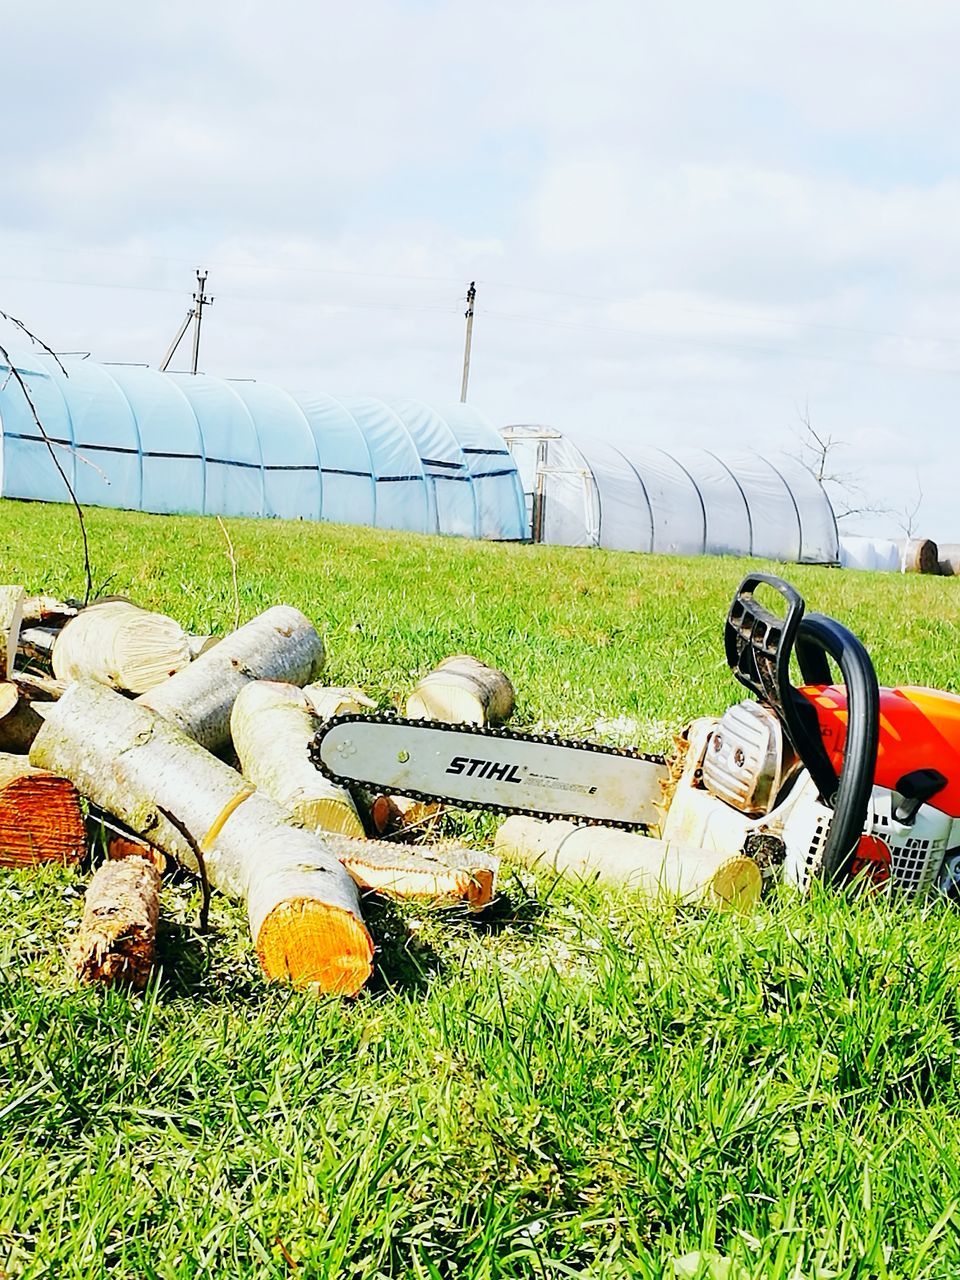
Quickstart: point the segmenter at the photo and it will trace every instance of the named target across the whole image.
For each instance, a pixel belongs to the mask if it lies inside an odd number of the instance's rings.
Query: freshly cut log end
[[[319,833],[333,833],[361,839],[366,835],[355,807],[348,793],[344,791],[342,795],[331,795],[325,798],[306,799],[292,806],[291,814],[296,824]],[[331,790],[343,791],[331,784]]]
[[[384,794],[374,797],[370,807],[370,819],[378,835],[396,834],[400,835],[407,834],[412,835],[428,833],[435,829],[443,812],[440,803],[420,801],[408,797]]]
[[[140,991],[146,984],[154,963],[156,930],[159,913],[160,876],[153,864],[142,858],[131,857],[117,862],[106,862],[95,874],[87,891],[82,921],[70,954],[74,970],[81,981],[106,985],[127,984]]]
[[[336,716],[374,708],[377,704],[358,688],[350,686],[324,686],[317,684],[310,684],[303,687],[303,693],[317,716],[322,720],[326,721]]]
[[[6,718],[17,706],[19,699],[19,688],[12,680],[1,680],[0,685],[0,720]]]
[[[91,605],[68,622],[58,636],[53,648],[53,670],[58,679],[70,681],[89,677],[118,690],[138,694],[148,691],[188,665],[191,659],[188,637],[180,625],[171,617],[142,609],[128,601],[114,600]]]
[[[373,840],[356,840],[328,835],[327,842],[349,874],[362,889],[375,891],[396,899],[413,899],[435,906],[463,903],[472,911],[483,910],[493,899],[499,862],[496,857],[455,845],[413,846]]]
[[[505,674],[468,655],[457,655],[446,659],[418,682],[406,702],[406,715],[410,718],[424,718],[456,723],[499,725],[513,713],[515,702],[514,688]]]
[[[746,855],[676,845],[662,839],[596,826],[584,827],[565,821],[545,821],[515,815],[504,822],[498,831],[494,849],[506,859],[535,870],[549,869],[572,878],[626,887],[656,902],[678,900],[700,905],[747,910],[755,904],[761,892],[762,876],[758,864]]]
[[[256,941],[257,953],[265,974],[271,979],[290,982],[297,987],[312,987],[323,993],[354,996],[361,990],[372,972],[373,944],[368,931],[359,919],[344,911],[333,909],[313,899],[298,898],[279,902],[263,920]]]
[[[0,867],[23,867],[53,862],[72,866],[82,858],[86,845],[86,834],[79,793],[74,785],[65,778],[31,766],[26,757],[0,754]]]

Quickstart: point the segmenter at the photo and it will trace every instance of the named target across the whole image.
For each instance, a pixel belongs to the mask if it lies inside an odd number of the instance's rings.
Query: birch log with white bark
[[[82,981],[110,986],[122,983],[140,991],[145,987],[154,963],[156,933],[159,911],[160,875],[153,863],[142,857],[129,857],[121,861],[104,863],[94,875],[87,889],[82,920],[70,951],[70,959],[77,977]]]
[[[273,681],[254,681],[244,686],[236,696],[230,720],[230,731],[243,774],[263,792],[289,812],[297,824],[311,830],[331,832],[362,838],[365,832],[350,793],[323,776],[310,760],[308,752],[321,722],[304,690],[292,684]]]
[[[761,890],[761,872],[756,862],[743,854],[682,847],[639,834],[594,826],[580,826],[564,821],[546,821],[514,815],[502,824],[495,839],[495,851],[506,859],[536,870],[551,870],[582,880],[593,880],[634,889],[653,900],[682,900],[694,903],[745,909],[755,904]]]
[[[274,606],[227,636],[178,673],[137,700],[160,713],[196,741],[213,752],[229,743],[231,709],[240,689],[253,680],[276,680],[302,686],[318,675],[324,660],[323,642],[314,627],[304,615],[290,606]]]
[[[0,586],[0,678],[10,680],[12,676],[21,626],[25,596],[23,586]]]
[[[86,848],[86,831],[77,787],[65,777],[31,766],[26,755],[1,753],[0,758],[0,867],[21,867],[53,862],[68,865],[78,863]]]
[[[191,659],[188,637],[179,623],[165,615],[145,610],[128,601],[113,600],[95,604],[83,610],[62,628],[53,646],[52,661],[55,677],[67,681],[89,677],[116,689],[136,694],[144,693],[188,665]]]
[[[505,674],[468,655],[456,655],[446,659],[420,680],[406,701],[406,716],[413,718],[425,718],[460,723],[497,725],[507,720],[514,710],[515,698],[513,686]]]
[[[288,825],[285,813],[269,798],[253,791],[241,776],[156,712],[93,682],[79,682],[70,686],[48,715],[31,751],[31,761],[69,776],[84,795],[192,871],[199,870],[194,848],[203,850],[207,878],[213,887],[246,903],[251,933],[263,967],[268,976],[333,992],[353,994],[363,986],[371,971],[373,944],[361,918],[356,886],[320,836]]]

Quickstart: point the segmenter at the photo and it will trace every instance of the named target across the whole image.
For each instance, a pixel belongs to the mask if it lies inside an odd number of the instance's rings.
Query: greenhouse
[[[647,445],[614,446],[598,440],[573,439],[543,426],[512,426],[502,432],[519,467],[533,540],[547,543],[693,555],[750,555],[783,561],[834,564],[838,562],[838,532],[832,507],[821,485],[803,465],[786,455],[761,456],[750,451],[712,451],[688,448],[662,449]]]
[[[469,405],[435,409],[414,400],[293,394],[264,382],[161,372],[142,366],[108,365],[74,357],[61,360],[31,352],[14,361],[58,460],[81,503],[158,512],[302,518],[489,539],[523,539],[529,535],[517,467],[499,434]],[[0,389],[0,496],[64,502],[69,496],[40,433],[23,388],[5,364]]]

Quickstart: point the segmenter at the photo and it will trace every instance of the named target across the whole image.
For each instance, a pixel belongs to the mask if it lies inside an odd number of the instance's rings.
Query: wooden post
[[[285,812],[265,796],[252,792],[240,775],[151,709],[92,682],[77,682],[54,704],[31,750],[31,761],[68,775],[85,796],[194,872],[200,869],[194,849],[201,848],[210,885],[246,903],[250,930],[266,975],[337,993],[355,994],[371,973],[373,945],[361,917],[356,887],[328,846],[318,835],[287,825]],[[194,665],[217,655],[224,642]]]

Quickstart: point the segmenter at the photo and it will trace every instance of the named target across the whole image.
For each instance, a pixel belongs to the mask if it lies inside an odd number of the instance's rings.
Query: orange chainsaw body
[[[881,688],[879,738],[875,783],[893,791],[901,778],[915,770],[929,768],[939,770],[948,780],[946,786],[930,799],[930,805],[951,817],[960,817],[960,696],[926,688],[908,686],[894,689]],[[802,686],[799,691],[815,708],[825,749],[837,773],[842,765],[847,726],[847,700],[844,686]]]

